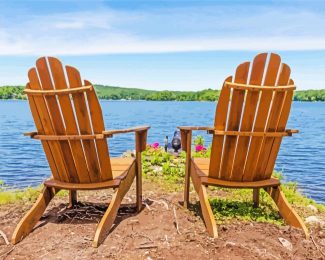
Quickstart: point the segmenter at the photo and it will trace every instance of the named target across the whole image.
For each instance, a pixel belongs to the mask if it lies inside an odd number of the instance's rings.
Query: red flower
[[[150,146],[154,148],[154,149],[158,149],[159,147],[159,143],[157,142],[154,143]]]
[[[206,148],[202,145],[196,145],[195,148],[196,153],[197,152],[206,151]]]

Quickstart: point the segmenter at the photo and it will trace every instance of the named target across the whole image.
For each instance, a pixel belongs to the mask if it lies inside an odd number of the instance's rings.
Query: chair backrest
[[[37,129],[38,135],[54,137],[53,140],[44,139],[42,143],[54,179],[65,182],[76,183],[89,183],[105,181],[112,179],[112,175],[108,147],[106,139],[91,138],[97,134],[101,134],[104,129],[104,123],[101,108],[95,90],[90,82],[84,81],[85,86],[83,86],[80,75],[77,69],[66,65],[65,70],[58,59],[51,57],[46,58],[42,57],[36,61],[36,67],[29,70],[28,74],[29,82],[26,87],[26,91],[34,121]],[[65,136],[76,136],[76,139],[68,139],[58,140],[55,137],[62,137]]]
[[[228,134],[213,135],[212,147],[209,171],[209,177],[234,181],[254,181],[268,179],[271,177],[281,142],[288,118],[291,106],[294,89],[293,82],[290,78],[290,69],[288,65],[281,63],[280,55],[263,53],[256,56],[252,63],[246,62],[239,65],[236,70],[234,78],[230,76],[225,80],[216,109],[215,122],[215,128],[221,132],[228,131]],[[273,132],[279,132],[277,137]]]

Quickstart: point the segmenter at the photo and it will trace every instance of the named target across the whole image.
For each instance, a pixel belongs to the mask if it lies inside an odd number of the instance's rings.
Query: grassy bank
[[[159,91],[149,90],[134,88],[129,88],[110,86],[99,85],[95,85],[95,88],[100,99],[113,100],[119,100],[123,99],[128,100],[137,100],[160,101],[214,101],[218,100],[220,94],[220,90],[206,89],[199,91]],[[325,88],[320,90],[308,90],[296,91],[294,95],[293,100],[298,101],[325,101]],[[26,99],[26,96],[23,92],[23,86],[4,86],[0,88],[0,99]]]
[[[42,189],[41,185],[37,187],[30,187],[23,189],[19,189],[11,190],[6,188],[4,182],[0,180],[0,205],[23,202],[26,203],[31,202],[31,203],[35,201],[40,193]],[[60,196],[64,196],[68,195],[68,191],[62,190],[56,195]]]

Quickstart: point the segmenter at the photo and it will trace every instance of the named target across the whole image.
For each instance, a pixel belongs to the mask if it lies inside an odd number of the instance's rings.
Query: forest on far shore
[[[220,94],[220,90],[206,89],[199,91],[159,91],[149,90],[134,88],[129,88],[110,86],[98,85],[94,85],[98,96],[100,99],[113,100],[138,100],[161,101],[214,101],[218,100]],[[325,101],[325,89],[321,89],[319,90],[303,90],[295,91],[293,99],[295,101]],[[26,96],[23,92],[24,86],[2,86],[0,89],[0,99],[26,99]]]

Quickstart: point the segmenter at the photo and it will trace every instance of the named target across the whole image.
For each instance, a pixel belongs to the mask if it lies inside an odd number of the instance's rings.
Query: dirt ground
[[[120,209],[113,229],[99,248],[92,248],[92,242],[97,224],[107,207],[105,203],[110,200],[111,193],[106,191],[90,192],[79,192],[79,204],[72,209],[67,208],[67,198],[58,197],[53,200],[43,217],[32,233],[17,245],[6,245],[5,240],[0,235],[0,259],[101,259],[105,258],[116,259],[273,259],[325,259],[325,231],[315,227],[312,231],[312,239],[305,240],[302,232],[288,226],[279,227],[275,225],[253,222],[234,222],[230,224],[218,226],[219,238],[213,239],[208,237],[201,217],[195,215],[194,211],[185,210],[180,203],[182,199],[182,192],[167,193],[155,184],[144,181],[144,198],[145,206],[139,214],[135,213],[133,206],[135,199],[135,191],[134,186],[127,194]],[[32,204],[0,206],[0,230],[10,239],[15,226],[26,211],[30,208]],[[284,238],[292,244],[292,249],[284,247],[278,239]],[[190,196],[195,203],[197,197],[194,193]]]

